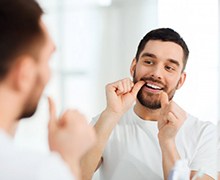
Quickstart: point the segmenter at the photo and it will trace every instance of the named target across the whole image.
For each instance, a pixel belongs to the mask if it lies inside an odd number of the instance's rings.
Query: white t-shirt
[[[74,180],[73,176],[69,168],[59,155],[55,153],[51,153],[50,155],[45,154],[41,154],[30,152],[25,152],[20,150],[16,148],[13,142],[13,139],[4,132],[0,130],[0,179],[3,180]]]
[[[100,178],[102,180],[147,180],[145,179],[154,180],[163,180],[162,158],[161,151],[158,140],[158,130],[156,121],[145,121],[139,118],[134,112],[132,107],[122,118],[113,130],[110,137],[103,154],[103,162],[99,170]],[[188,118],[180,129],[176,137],[176,143],[178,151],[182,159],[187,159],[187,163],[191,170],[195,170],[197,171],[202,168],[203,172],[214,178],[216,177],[216,159],[217,155],[216,148],[216,127],[209,122],[202,122],[193,117],[188,114]],[[97,121],[97,117],[92,123],[93,125]]]

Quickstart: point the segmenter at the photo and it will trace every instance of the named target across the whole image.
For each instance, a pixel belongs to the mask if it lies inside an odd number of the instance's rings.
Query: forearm
[[[164,142],[160,142],[160,145],[162,153],[162,161],[163,167],[164,179],[167,180],[170,172],[174,166],[176,161],[180,159],[180,157],[176,147],[175,141],[173,140],[174,141]]]
[[[80,163],[73,160],[72,162],[68,162],[66,161],[69,166],[74,178],[77,180],[81,180],[81,172]]]
[[[101,114],[99,119],[94,127],[96,132],[97,139],[97,143],[96,144],[83,158],[81,162],[82,174],[83,180],[87,180],[91,179],[99,164],[101,160],[102,155],[107,142],[111,133],[113,129],[116,125],[119,119],[120,119],[120,115],[111,113],[106,110]]]

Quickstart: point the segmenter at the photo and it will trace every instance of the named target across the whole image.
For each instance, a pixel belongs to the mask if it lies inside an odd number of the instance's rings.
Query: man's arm
[[[97,122],[94,127],[96,134],[97,138],[97,142],[93,148],[83,157],[81,162],[82,174],[82,179],[85,180],[90,180],[92,177],[94,173],[100,166],[102,162],[102,154],[103,152],[110,135],[113,129],[117,123],[120,118],[120,117],[107,111],[108,110],[104,110],[100,116],[98,121]]]
[[[186,119],[186,115],[185,111],[180,108],[175,102],[171,101],[169,102],[167,94],[163,92],[161,95],[161,118],[158,122],[159,133],[158,136],[161,149],[162,153],[162,161],[163,165],[164,179],[167,179],[170,172],[174,166],[176,161],[180,159],[180,156],[177,149],[175,142],[175,138],[177,133],[182,125]],[[213,178],[205,174],[200,178],[196,178],[196,180],[213,180]],[[191,171],[190,178],[191,180],[193,177],[198,172],[196,171]]]
[[[169,102],[168,96],[165,92],[161,92],[161,112],[160,119],[158,119],[158,127],[159,131],[158,135],[159,143],[161,148],[162,156],[162,160],[164,176],[164,179],[167,180],[170,172],[174,166],[176,161],[180,159],[180,156],[177,150],[177,148],[175,142],[175,138],[178,131],[184,122],[186,118],[186,114],[175,102],[171,101]]]
[[[125,79],[121,80],[114,83],[108,84],[106,87],[107,106],[106,108],[102,113],[100,117],[94,127],[96,132],[97,138],[97,142],[94,148],[87,153],[84,157],[81,162],[83,180],[87,180],[91,179],[95,171],[102,162],[102,155],[107,142],[112,131],[120,119],[123,114],[129,109],[135,100],[136,98],[137,93],[143,85],[145,83],[142,81],[139,82],[134,85],[132,81],[128,78]]]

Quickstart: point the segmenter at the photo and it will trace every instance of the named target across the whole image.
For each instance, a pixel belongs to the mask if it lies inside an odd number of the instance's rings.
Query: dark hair
[[[5,77],[13,63],[15,63],[15,58],[25,53],[33,56],[37,56],[39,49],[39,43],[44,41],[43,34],[40,24],[40,19],[43,13],[43,11],[35,0],[0,0],[0,81]]]
[[[183,50],[184,55],[183,60],[183,70],[184,70],[186,65],[189,54],[189,51],[187,46],[185,42],[181,36],[175,31],[173,29],[167,28],[161,28],[153,30],[146,34],[140,42],[138,46],[137,52],[136,55],[136,60],[138,61],[140,53],[142,52],[146,44],[149,40],[154,40],[169,41],[173,42],[181,46]]]

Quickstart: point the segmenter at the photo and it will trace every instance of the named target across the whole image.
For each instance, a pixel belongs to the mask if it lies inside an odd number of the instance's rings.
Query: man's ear
[[[184,72],[182,73],[180,78],[176,89],[180,89],[184,83],[186,78],[186,73]]]
[[[11,73],[10,77],[11,81],[11,84],[15,90],[20,91],[26,92],[31,87],[34,82],[34,80],[36,69],[36,65],[35,61],[32,57],[28,56],[21,56],[23,57],[19,57],[15,64],[13,66],[10,73]]]
[[[135,69],[136,69],[136,65],[137,61],[136,58],[134,58],[131,64],[130,69],[130,73],[132,77],[134,77]]]

